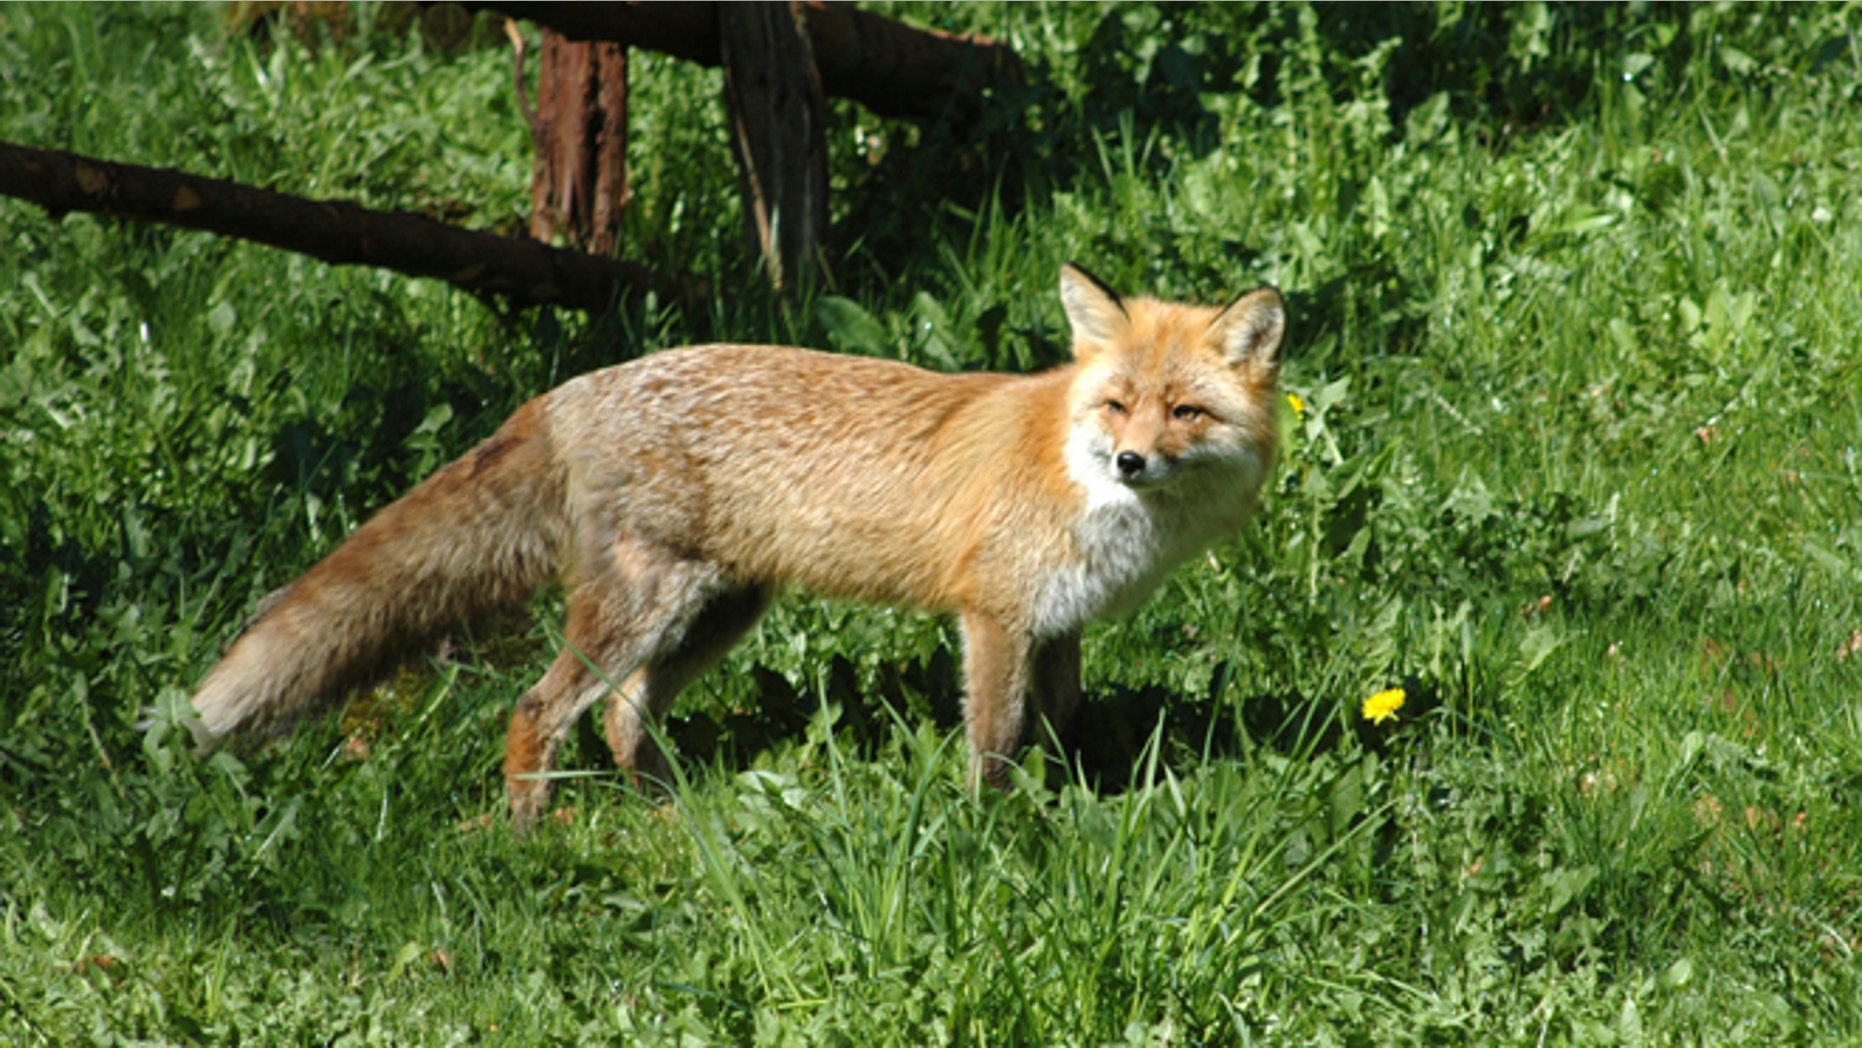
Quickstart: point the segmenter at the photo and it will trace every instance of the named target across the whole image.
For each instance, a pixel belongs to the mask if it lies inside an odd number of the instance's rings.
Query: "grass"
[[[908,20],[1009,38],[1035,71],[975,128],[894,125],[838,103],[833,131],[836,285],[793,309],[765,300],[745,256],[720,111],[717,73],[637,55],[628,255],[734,289],[703,307],[636,301],[611,317],[501,312],[441,286],[204,236],[0,205],[0,1031],[9,1042],[1270,1043],[1854,1043],[1862,1022],[1862,370],[1851,335],[1862,327],[1862,68],[1848,7],[897,5]],[[556,612],[464,640],[459,658],[423,662],[261,755],[196,761],[147,708],[181,702],[258,599],[527,398],[574,373],[667,345],[718,338],[798,342],[958,368],[1045,366],[1066,354],[1054,272],[1075,257],[1129,291],[1216,300],[1272,280],[1294,303],[1286,452],[1262,520],[1174,578],[1141,613],[1088,633],[1085,740],[1063,756],[1031,754],[1017,792],[973,799],[962,790],[953,630],[926,616],[788,598],[666,726],[685,756],[672,801],[637,798],[606,770],[592,730],[571,746],[559,820],[520,840],[497,818],[503,719],[551,655]],[[246,34],[197,6],[0,6],[0,138],[435,213],[477,228],[520,228],[529,156],[494,25],[447,41],[372,7],[343,32]],[[1393,722],[1366,724],[1361,701],[1402,680],[1410,697]]]

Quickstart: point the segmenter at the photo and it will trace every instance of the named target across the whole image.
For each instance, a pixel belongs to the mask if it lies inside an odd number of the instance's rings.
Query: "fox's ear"
[[[1126,332],[1130,319],[1119,296],[1101,280],[1075,263],[1066,263],[1060,270],[1060,289],[1062,302],[1074,335],[1076,352],[1082,343],[1105,344],[1116,342]]]
[[[1271,286],[1264,286],[1238,298],[1219,314],[1211,326],[1211,331],[1220,344],[1229,363],[1234,366],[1249,361],[1268,367],[1277,367],[1285,328],[1285,303],[1279,291]]]

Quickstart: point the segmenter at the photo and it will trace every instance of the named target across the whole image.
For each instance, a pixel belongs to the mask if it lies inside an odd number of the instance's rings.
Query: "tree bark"
[[[726,4],[718,10],[721,55],[725,71],[727,105],[745,205],[747,230],[776,292],[791,292],[821,276],[821,249],[828,231],[826,119],[825,102],[807,37],[799,24],[797,6],[787,1]]]
[[[999,75],[1023,83],[1026,69],[1011,47],[981,35],[959,35],[915,28],[859,9],[848,3],[809,0],[798,4],[803,28],[814,54],[824,95],[855,100],[876,114],[917,120],[934,119]],[[533,21],[572,39],[609,41],[652,49],[711,66],[721,65],[720,13],[731,4],[638,2],[609,3],[481,2],[466,4]]]
[[[627,116],[626,48],[614,42],[573,41],[546,29],[540,62],[536,110],[529,115],[535,148],[530,235],[547,244],[561,237],[598,255],[611,255],[618,240],[621,214],[629,194],[626,170]],[[522,80],[521,36],[512,35],[520,46],[518,53],[520,91]]]
[[[35,202],[56,217],[75,210],[192,228],[267,244],[342,265],[370,265],[443,280],[470,292],[499,295],[519,304],[556,304],[591,312],[607,310],[619,294],[652,290],[673,297],[682,293],[673,281],[655,278],[644,265],[554,248],[538,242],[461,229],[416,213],[371,210],[352,201],[308,199],[167,169],[115,163],[68,153],[0,143],[0,194]]]

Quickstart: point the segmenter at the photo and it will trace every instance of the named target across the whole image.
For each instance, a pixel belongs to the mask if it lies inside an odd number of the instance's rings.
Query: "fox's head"
[[[1242,473],[1241,484],[1258,485],[1273,454],[1276,431],[1275,387],[1285,324],[1285,304],[1278,290],[1264,286],[1238,298],[1223,308],[1161,302],[1150,298],[1124,299],[1083,268],[1068,263],[1060,273],[1061,298],[1073,332],[1073,353],[1079,367],[1072,394],[1071,466],[1087,484],[1109,481],[1139,491],[1165,486],[1212,466]]]

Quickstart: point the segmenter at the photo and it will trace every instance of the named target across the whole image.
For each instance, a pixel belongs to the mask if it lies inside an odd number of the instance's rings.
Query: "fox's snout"
[[[1172,457],[1166,445],[1182,434],[1173,434],[1168,408],[1158,398],[1121,391],[1106,399],[1101,409],[1101,419],[1109,445],[1107,463],[1114,478],[1127,485],[1141,485],[1160,481],[1169,469]]]
[[[1117,452],[1114,461],[1119,477],[1128,482],[1138,479],[1145,473],[1148,463],[1145,456],[1135,451],[1126,450]]]

